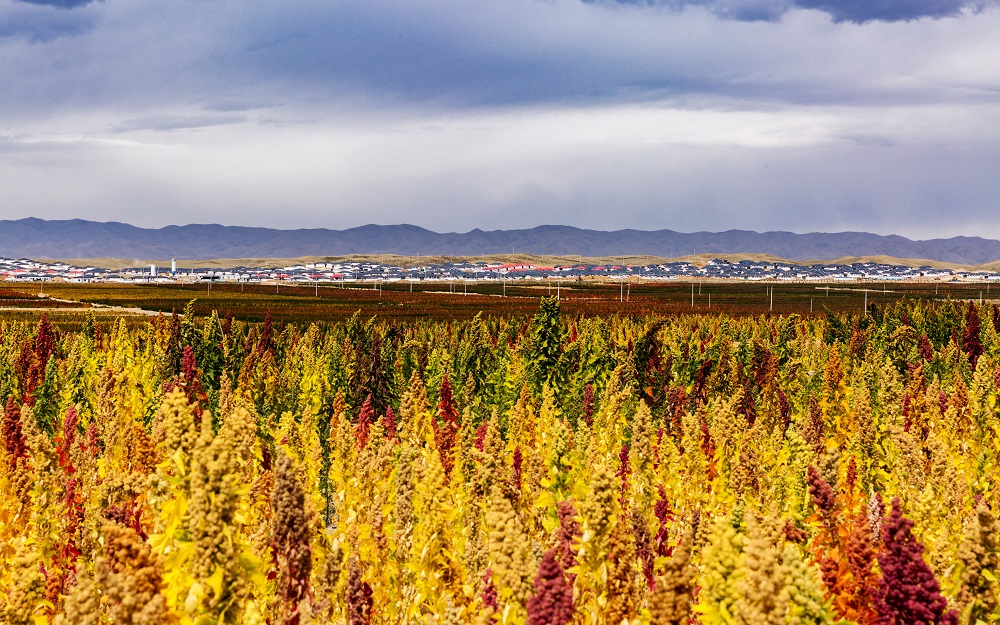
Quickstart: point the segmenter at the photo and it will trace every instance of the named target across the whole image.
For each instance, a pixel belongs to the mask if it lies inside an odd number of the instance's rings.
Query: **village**
[[[152,264],[110,269],[91,266],[75,266],[64,262],[0,258],[0,280],[19,282],[38,282],[57,281],[73,283],[176,283],[205,282],[244,283],[327,283],[450,281],[483,282],[530,280],[604,280],[653,281],[718,279],[752,281],[813,282],[900,281],[1000,281],[1000,271],[978,271],[909,266],[863,262],[848,264],[801,264],[744,260],[737,263],[715,258],[701,265],[681,260],[659,264],[638,265],[616,264],[572,264],[546,267],[523,263],[449,262],[408,267],[365,261],[308,263],[278,267],[251,267],[178,269],[174,260],[168,268]]]

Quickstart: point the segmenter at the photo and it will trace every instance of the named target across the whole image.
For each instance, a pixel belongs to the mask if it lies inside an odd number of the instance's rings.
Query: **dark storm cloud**
[[[819,10],[829,14],[834,21],[861,23],[876,21],[894,22],[925,18],[938,18],[956,15],[966,8],[980,9],[987,4],[996,4],[990,1],[949,0],[654,0],[583,0],[584,2],[597,4],[608,2],[630,5],[662,6],[681,9],[687,6],[704,6],[720,16],[741,20],[771,20],[779,18],[788,10],[794,7]]]
[[[956,15],[967,7],[978,8],[984,3],[962,0],[846,0],[838,1],[816,0],[796,0],[796,4],[801,7],[818,9],[828,13],[837,21],[847,21],[861,23],[871,21],[902,21],[918,19],[923,17],[938,18]]]
[[[11,98],[0,100],[0,113],[11,106],[44,110],[70,102],[74,107],[195,106],[210,112],[311,102],[332,109],[355,106],[391,108],[416,105],[428,110],[518,106],[588,106],[702,97],[806,104],[922,102],[935,99],[950,87],[950,81],[884,80],[888,72],[914,73],[923,64],[941,62],[921,49],[910,48],[918,37],[880,21],[864,27],[834,24],[819,12],[790,10],[792,0],[707,0],[715,14],[690,4],[676,9],[624,7],[612,0],[587,5],[576,0],[473,2],[391,0],[271,2],[153,2],[145,0],[114,0],[70,11],[0,0],[0,33],[18,33],[35,41],[91,30],[99,20],[102,25],[92,36],[50,49],[20,50],[23,61],[0,66],[0,79]],[[752,21],[784,14],[781,21]],[[717,19],[720,12],[734,19]]]
[[[537,19],[534,23],[517,25],[519,11],[493,8],[446,7],[437,2],[413,8],[397,2],[370,3],[335,3],[325,6],[311,6],[271,22],[248,23],[246,35],[251,39],[233,61],[264,72],[342,92],[358,89],[375,95],[383,105],[413,99],[434,101],[441,105],[503,105],[564,100],[568,98],[604,98],[634,83],[644,83],[647,87],[670,88],[672,81],[648,75],[641,63],[621,63],[610,73],[609,64],[618,62],[619,54],[605,46],[583,45],[574,31],[558,31],[558,11],[522,10]]]
[[[816,43],[800,40],[798,32],[788,39],[774,38],[739,21],[717,25],[711,16],[660,10],[654,12],[610,10],[608,6],[556,2],[466,3],[429,2],[420,6],[392,0],[359,3],[345,2],[307,6],[242,23],[242,47],[218,59],[228,73],[248,75],[327,91],[327,97],[359,92],[371,95],[376,106],[422,101],[433,107],[536,105],[595,105],[627,101],[654,101],[692,94],[798,102],[828,102],[873,97],[862,80],[827,82],[824,71],[801,50]],[[740,20],[781,15],[788,7],[779,0],[713,0],[713,9]],[[883,85],[877,98],[922,99],[909,88],[894,92]],[[870,66],[870,59],[859,60],[858,75]],[[853,54],[837,54],[842,61]]]
[[[6,8],[0,6],[0,38],[22,38],[34,42],[44,42],[67,36],[79,35],[90,31],[96,26],[96,17],[91,11],[76,11],[60,10],[50,6],[44,6],[40,3],[30,3],[18,1],[9,4]],[[85,6],[88,2],[58,5],[65,8]]]
[[[289,100],[335,103],[362,96],[369,106],[395,106],[419,101],[432,108],[614,102],[697,92],[744,91],[752,86],[732,84],[704,63],[690,64],[674,51],[679,45],[659,36],[642,15],[607,15],[599,7],[585,8],[570,2],[553,5],[531,2],[457,4],[436,0],[421,4],[391,0],[364,2],[297,2],[292,4],[209,2],[162,4],[142,1],[98,3],[72,12],[2,0],[19,18],[0,17],[0,33],[18,33],[35,41],[87,30],[99,16],[106,26],[91,37],[59,48],[21,51],[29,63],[0,67],[0,83],[12,86],[19,98],[0,102],[0,110],[14,103],[41,102],[43,109],[60,104],[71,89],[73,105],[118,106],[198,102],[204,109]]]
[[[69,9],[75,8],[91,4],[95,0],[17,0],[29,4],[49,6],[58,8]]]

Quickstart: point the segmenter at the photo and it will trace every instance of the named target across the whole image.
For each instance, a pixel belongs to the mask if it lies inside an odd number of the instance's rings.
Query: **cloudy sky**
[[[555,223],[602,229],[868,231],[924,238],[965,234],[1000,237],[1000,8],[993,0],[522,0],[0,0],[0,218],[40,217],[114,220],[152,227],[185,223],[344,228],[370,223],[412,223],[440,231],[525,227]]]

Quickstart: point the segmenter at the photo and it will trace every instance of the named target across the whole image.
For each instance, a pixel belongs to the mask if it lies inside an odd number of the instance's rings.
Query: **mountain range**
[[[1000,259],[1000,241],[976,237],[918,240],[861,232],[813,233],[729,231],[683,233],[670,230],[641,231],[632,229],[601,231],[552,224],[525,229],[439,233],[413,225],[367,225],[343,230],[317,229],[288,230],[208,224],[195,224],[149,229],[116,222],[26,219],[0,221],[0,256],[9,258],[64,259],[102,258],[149,259],[279,258],[376,254],[480,256],[512,252],[542,255],[574,255],[591,256],[646,255],[670,258],[693,254],[767,254],[791,260],[832,260],[836,258],[879,255],[908,259],[923,259],[968,265],[980,265]]]

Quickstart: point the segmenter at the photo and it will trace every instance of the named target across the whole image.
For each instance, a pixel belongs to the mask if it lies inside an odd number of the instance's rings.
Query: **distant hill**
[[[202,224],[146,229],[121,223],[27,218],[19,220],[0,220],[0,257],[52,258],[199,259],[256,257],[263,258],[372,254],[477,256],[504,253],[589,256],[646,255],[670,258],[694,254],[768,254],[791,260],[835,259],[844,257],[875,256],[932,260],[974,266],[1000,260],[1000,241],[975,237],[961,237],[916,241],[895,235],[886,236],[860,232],[818,233],[765,232],[741,231],[681,233],[669,230],[645,231],[627,229],[608,232],[552,225],[528,229],[485,231],[477,229],[464,233],[438,233],[413,225],[369,225],[343,230],[315,229],[286,230]]]

